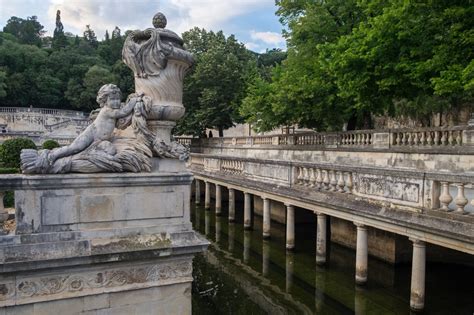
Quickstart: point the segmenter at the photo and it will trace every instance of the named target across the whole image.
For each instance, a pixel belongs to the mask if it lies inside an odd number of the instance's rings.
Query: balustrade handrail
[[[206,138],[192,141],[194,145],[222,145],[247,147],[256,146],[268,146],[272,147],[279,146],[311,146],[325,148],[347,148],[379,150],[395,149],[400,150],[410,150],[414,148],[420,148],[426,150],[440,150],[456,147],[470,147],[474,151],[474,126],[455,126],[453,127],[442,127],[403,129],[388,129],[358,130],[338,132],[306,132],[291,134],[259,135],[255,136],[235,137]]]
[[[37,113],[49,115],[69,116],[76,116],[87,117],[88,115],[87,113],[79,111],[68,110],[56,109],[40,108],[18,107],[0,107],[0,113]]]

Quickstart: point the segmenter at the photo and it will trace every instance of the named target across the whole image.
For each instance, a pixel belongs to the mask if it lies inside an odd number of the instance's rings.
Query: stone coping
[[[33,242],[13,245],[15,241],[21,239],[17,236],[9,237],[11,242],[4,242],[0,247],[0,273],[13,272],[70,266],[98,263],[137,260],[195,253],[204,251],[210,243],[196,232],[190,230],[181,232],[165,233],[136,234],[125,237],[118,237],[112,238],[100,237],[85,239],[80,237],[80,233],[54,233],[54,240],[48,241],[48,235],[44,235]],[[75,238],[77,239],[68,239],[68,237]]]
[[[158,173],[107,173],[85,174],[57,174],[35,175],[12,174],[0,176],[0,190],[25,190],[67,188],[67,187],[80,188],[117,187],[146,186],[185,185],[189,185],[192,180],[192,174],[188,172],[160,172]]]

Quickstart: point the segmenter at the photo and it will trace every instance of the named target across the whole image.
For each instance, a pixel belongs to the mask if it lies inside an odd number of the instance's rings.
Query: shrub
[[[42,148],[45,149],[51,150],[55,148],[60,147],[59,143],[57,141],[49,139],[42,143]]]
[[[14,205],[14,192],[12,191],[6,191],[4,197],[4,206],[8,208],[9,207],[13,207]],[[17,173],[20,171],[16,168],[1,168],[0,166],[0,174],[10,174]]]
[[[18,138],[12,139],[7,140],[1,145],[0,154],[0,160],[5,168],[15,168],[20,169],[20,154],[22,149],[36,149],[36,145],[34,143],[31,139],[23,138]]]

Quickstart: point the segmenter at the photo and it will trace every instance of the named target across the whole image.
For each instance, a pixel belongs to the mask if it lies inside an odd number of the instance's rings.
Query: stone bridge
[[[195,177],[196,202],[200,202],[201,180],[205,183],[205,207],[210,209],[211,193],[215,193],[216,214],[221,213],[222,199],[228,196],[230,221],[235,220],[235,203],[237,192],[242,192],[244,201],[244,227],[252,229],[252,213],[263,215],[263,237],[271,237],[271,221],[276,220],[286,224],[286,247],[290,250],[295,247],[295,221],[312,212],[317,218],[316,263],[326,263],[326,245],[328,236],[333,241],[356,248],[356,283],[367,282],[367,257],[369,253],[388,262],[412,261],[411,308],[422,309],[424,304],[425,267],[427,255],[446,256],[442,253],[445,248],[473,255],[474,250],[474,129],[467,127],[453,127],[409,130],[377,130],[327,133],[312,133],[266,136],[199,139],[181,138],[181,142],[191,145],[190,167]],[[437,245],[435,250],[426,249],[426,243]]]

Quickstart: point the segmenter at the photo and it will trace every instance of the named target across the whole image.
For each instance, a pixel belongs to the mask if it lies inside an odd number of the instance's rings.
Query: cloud
[[[280,46],[285,43],[285,39],[283,38],[281,34],[274,32],[260,32],[252,31],[251,30],[250,35],[252,39],[257,41],[261,41],[267,44],[271,44],[276,46]]]
[[[54,21],[57,9],[61,10],[61,19],[66,31],[81,34],[88,23],[100,39],[108,28],[109,32],[117,25],[124,31],[130,29],[144,29],[152,26],[151,21],[154,14],[160,11],[166,15],[168,20],[168,28],[178,33],[182,33],[196,26],[210,30],[219,30],[223,28],[225,23],[238,16],[249,13],[269,5],[274,1],[270,0],[184,0],[169,0],[165,1],[155,0],[76,0],[51,0],[48,10],[48,18]]]

